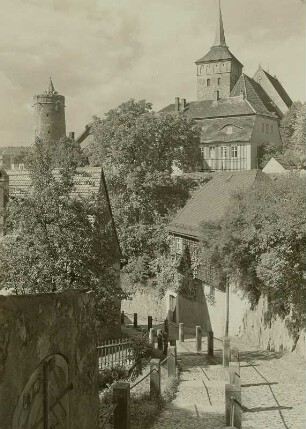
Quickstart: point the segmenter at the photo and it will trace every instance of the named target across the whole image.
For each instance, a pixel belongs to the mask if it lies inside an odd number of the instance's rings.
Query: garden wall
[[[121,305],[121,310],[125,312],[126,316],[127,316],[126,323],[133,323],[133,314],[137,313],[139,322],[147,323],[147,319],[149,315],[153,317],[153,321],[163,322],[167,315],[167,310],[166,299],[160,297],[159,293],[152,289],[147,291],[145,289],[141,290],[137,290],[132,296],[132,300],[122,300]]]
[[[223,337],[225,332],[225,302],[226,296],[225,292],[215,289],[212,298],[210,298],[211,292],[209,287],[204,287],[204,291],[207,298],[207,305],[211,326],[215,336],[219,338]],[[230,287],[229,302],[230,315],[229,320],[229,336],[236,336],[239,334],[244,315],[249,307],[249,302],[241,297],[240,293],[235,289],[235,285],[233,283]]]
[[[305,330],[301,331],[299,335],[298,340],[291,335],[290,334],[286,326],[285,321],[278,317],[270,323],[266,324],[265,325],[264,316],[268,308],[267,298],[261,297],[257,305],[254,310],[249,310],[245,313],[240,330],[240,335],[245,337],[262,348],[265,349],[278,352],[287,351],[292,352],[300,356],[305,357]]]
[[[76,291],[70,292],[15,296],[0,296],[0,429],[29,429],[46,425],[57,427],[57,421],[61,421],[59,426],[68,429],[97,429],[98,419],[97,356],[95,325],[92,317],[94,301],[90,294]],[[52,409],[47,418],[44,414],[44,410]]]

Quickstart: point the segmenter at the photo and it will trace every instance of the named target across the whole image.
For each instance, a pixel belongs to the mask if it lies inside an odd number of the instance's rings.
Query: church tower
[[[65,97],[58,94],[54,87],[52,80],[50,78],[48,90],[41,94],[36,95],[33,97],[34,101],[34,139],[38,137],[45,141],[56,141],[66,135],[65,108]]]
[[[242,72],[243,66],[234,56],[229,50],[226,43],[220,1],[219,1],[217,19],[217,25],[215,42],[208,53],[196,62],[197,70],[197,101],[208,100],[216,100],[229,97],[230,93]]]

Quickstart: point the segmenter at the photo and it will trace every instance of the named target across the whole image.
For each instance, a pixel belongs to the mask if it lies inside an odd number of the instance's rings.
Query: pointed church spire
[[[217,23],[216,36],[214,46],[226,46],[225,36],[223,22],[221,9],[221,5],[220,0],[218,0],[218,10]]]
[[[49,93],[51,94],[55,92],[55,90],[51,77],[49,78],[49,82],[48,93]]]

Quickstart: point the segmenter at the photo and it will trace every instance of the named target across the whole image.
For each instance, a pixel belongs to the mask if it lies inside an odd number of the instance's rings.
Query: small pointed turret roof
[[[52,93],[51,94],[55,92],[55,90],[51,77],[49,79],[48,93]]]
[[[215,41],[213,46],[226,46],[226,43],[224,30],[223,21],[221,9],[221,5],[220,0],[218,0],[218,8],[217,21],[216,36]]]

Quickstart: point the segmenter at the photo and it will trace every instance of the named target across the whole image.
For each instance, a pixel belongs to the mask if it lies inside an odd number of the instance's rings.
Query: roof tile
[[[213,46],[208,53],[198,60],[197,59],[196,64],[207,63],[207,62],[223,60],[233,60],[235,61],[242,66],[242,65],[238,59],[231,53],[227,46],[223,45],[219,45],[221,46]]]
[[[250,170],[248,171],[239,171],[214,173],[214,177],[206,184],[196,191],[184,207],[174,218],[168,226],[168,231],[174,234],[191,237],[198,239],[202,238],[201,226],[204,222],[219,221],[225,214],[228,206],[231,200],[233,193],[238,190],[242,190],[250,188],[261,181],[266,181],[271,180],[268,175],[258,170]]]

